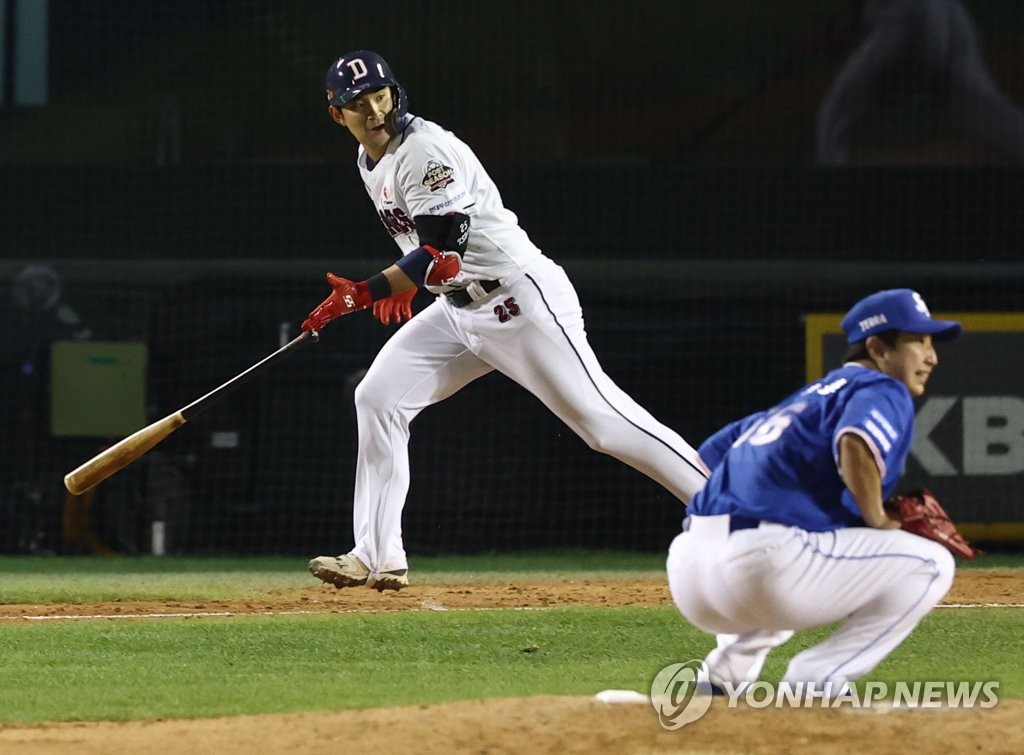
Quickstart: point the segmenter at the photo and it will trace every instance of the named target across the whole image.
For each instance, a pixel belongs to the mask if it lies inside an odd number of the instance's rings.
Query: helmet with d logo
[[[395,77],[388,63],[377,53],[367,50],[358,50],[344,55],[334,62],[327,71],[325,78],[325,86],[329,104],[336,107],[341,107],[366,92],[387,86],[391,87],[394,100],[394,111],[397,118],[402,119],[408,112],[408,99],[404,90]]]

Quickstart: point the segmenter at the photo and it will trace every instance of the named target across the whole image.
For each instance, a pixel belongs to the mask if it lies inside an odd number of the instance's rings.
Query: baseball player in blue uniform
[[[397,263],[362,282],[327,274],[334,292],[301,324],[304,330],[317,331],[339,316],[370,307],[381,322],[409,321],[391,337],[374,360],[355,393],[359,442],[353,506],[354,547],[347,554],[312,558],[308,568],[318,578],[337,587],[366,585],[379,589],[400,589],[408,584],[408,566],[402,538],[401,517],[410,483],[408,448],[410,424],[420,411],[449,397],[476,379],[496,369],[529,391],[594,449],[612,455],[657,481],[685,503],[707,478],[695,449],[630,398],[604,372],[588,342],[578,296],[563,269],[536,247],[503,201],[494,183],[472,150],[449,130],[408,112],[407,96],[386,61],[376,53],[362,49],[342,56],[326,72],[328,115],[359,142],[356,164],[381,221],[402,252]],[[421,285],[439,297],[412,318],[411,299]],[[458,417],[474,432],[485,432],[482,418]],[[480,460],[464,458],[462,470],[470,474]]]
[[[712,684],[756,682],[768,653],[798,630],[842,621],[837,630],[820,643],[794,656],[782,681],[839,690],[871,670],[893,651],[948,591],[955,571],[952,555],[940,544],[899,529],[900,520],[885,509],[882,502],[896,490],[912,442],[914,423],[913,398],[923,394],[929,376],[938,363],[934,342],[954,338],[962,331],[959,322],[933,320],[920,294],[908,289],[882,290],[856,303],[841,322],[849,343],[845,364],[769,409],[728,425],[708,439],[698,451],[713,472],[706,486],[692,499],[683,531],[671,544],[666,567],[672,596],[686,620],[717,637],[717,646],[705,659]]]

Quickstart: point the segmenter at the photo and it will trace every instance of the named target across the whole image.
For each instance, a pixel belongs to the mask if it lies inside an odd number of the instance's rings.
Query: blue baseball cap
[[[938,341],[955,339],[963,330],[960,322],[932,319],[928,308],[920,294],[910,289],[891,289],[877,292],[858,301],[843,318],[841,326],[847,336],[848,343],[852,345],[866,340],[869,336],[892,330],[916,334],[928,334]]]

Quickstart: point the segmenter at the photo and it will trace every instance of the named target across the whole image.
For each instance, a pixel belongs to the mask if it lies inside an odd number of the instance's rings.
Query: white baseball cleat
[[[375,588],[380,592],[387,590],[398,590],[408,586],[408,569],[387,571],[371,576],[369,568],[357,557],[350,553],[337,556],[323,556],[312,559],[308,564],[309,571],[317,578],[338,588],[350,587],[366,585]]]
[[[407,569],[401,569],[389,571],[381,572],[368,578],[367,586],[375,588],[380,592],[387,590],[394,590],[396,591],[408,586],[409,582]]]
[[[317,578],[338,588],[361,586],[366,584],[370,573],[368,567],[358,558],[350,553],[337,556],[320,556],[309,561],[308,566],[309,571]]]

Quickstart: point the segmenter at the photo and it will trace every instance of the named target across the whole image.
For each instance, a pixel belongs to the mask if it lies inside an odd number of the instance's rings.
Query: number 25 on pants
[[[514,297],[509,297],[500,304],[494,306],[493,310],[500,323],[508,322],[512,318],[521,314],[521,310]]]

